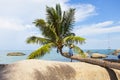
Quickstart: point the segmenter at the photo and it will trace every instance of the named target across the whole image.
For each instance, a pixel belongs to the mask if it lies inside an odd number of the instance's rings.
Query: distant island
[[[8,56],[24,56],[25,54],[21,52],[11,52],[6,55]]]

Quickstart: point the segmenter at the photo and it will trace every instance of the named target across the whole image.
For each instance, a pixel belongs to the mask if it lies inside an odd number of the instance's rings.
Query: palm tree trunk
[[[59,48],[60,53],[63,57],[64,55],[62,51],[62,48]]]
[[[61,45],[59,44],[57,49],[58,49],[61,55],[64,56],[64,53],[62,51],[63,45]]]
[[[71,56],[69,56],[65,54],[63,56],[68,58],[72,58],[71,59],[80,61],[92,64],[97,65],[104,67],[109,68],[119,69],[120,71],[120,63],[111,62],[97,59],[87,58],[82,58],[79,56],[74,56],[76,55],[69,57]]]

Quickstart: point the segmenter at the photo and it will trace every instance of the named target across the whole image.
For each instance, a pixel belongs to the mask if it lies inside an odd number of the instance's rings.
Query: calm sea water
[[[27,57],[33,50],[0,50],[0,64],[10,64],[18,61],[25,60]],[[57,54],[56,50],[52,50],[52,51],[41,58],[40,59],[44,60],[59,61],[63,61],[68,62],[71,60],[62,56],[58,53]],[[110,55],[114,50],[100,49],[93,49],[89,51],[92,53],[97,52],[102,54],[106,54],[109,56],[106,58],[113,59],[118,59],[117,56]],[[24,56],[7,56],[7,52],[8,54],[10,52],[21,52],[27,54]],[[84,50],[84,52],[87,52],[89,50]]]

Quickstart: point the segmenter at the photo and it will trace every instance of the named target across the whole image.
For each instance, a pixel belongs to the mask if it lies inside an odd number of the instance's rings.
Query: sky
[[[55,7],[56,4],[59,3],[61,4],[62,10],[66,10],[70,8],[74,8],[76,9],[75,18],[75,22],[73,32],[78,36],[80,36],[86,38],[86,43],[81,45],[78,45],[83,49],[108,49],[109,46],[112,49],[119,49],[120,47],[120,9],[119,11],[120,5],[120,0],[0,0],[0,50],[32,50],[37,49],[40,45],[27,44],[26,41],[26,40],[28,37],[33,35],[42,36],[37,28],[31,23],[36,19],[46,19],[46,11],[45,13],[46,6]]]

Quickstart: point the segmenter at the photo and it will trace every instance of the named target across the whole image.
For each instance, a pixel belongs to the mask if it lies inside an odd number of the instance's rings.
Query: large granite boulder
[[[11,52],[6,55],[8,56],[24,56],[26,54],[19,52]]]
[[[108,55],[97,53],[93,53],[91,56],[91,58],[106,58],[107,56]]]
[[[120,70],[114,69],[110,69],[102,67],[95,65],[90,64],[82,62],[63,62],[51,61],[35,60],[25,60],[23,61],[17,62],[12,64],[2,65],[0,65],[0,80],[120,80]]]

